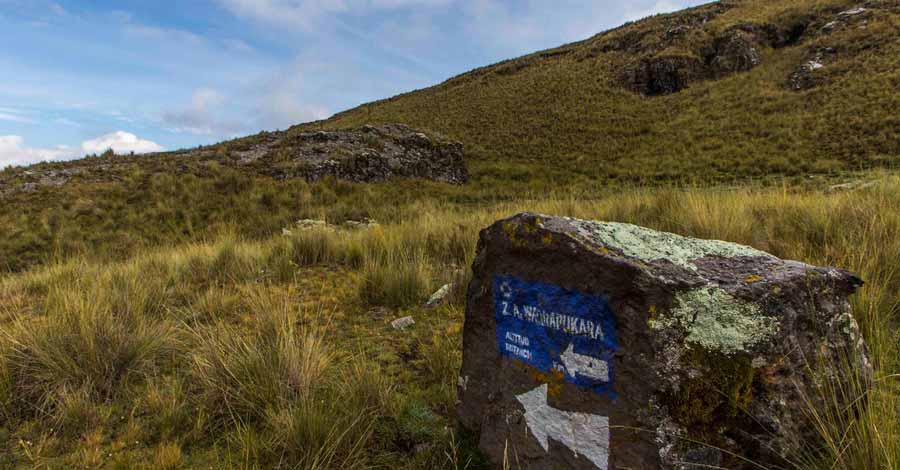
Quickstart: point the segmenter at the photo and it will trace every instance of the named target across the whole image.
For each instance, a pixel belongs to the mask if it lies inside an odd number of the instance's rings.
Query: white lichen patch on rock
[[[676,295],[676,305],[668,314],[650,322],[650,326],[656,329],[668,328],[679,326],[687,330],[688,334],[686,341],[701,346],[707,350],[730,354],[738,352],[747,352],[749,348],[772,337],[778,332],[779,326],[776,319],[763,315],[758,305],[736,298],[723,289],[710,286],[682,292]]]
[[[601,243],[608,248],[614,248],[620,251],[626,256],[648,262],[660,260],[666,260],[676,265],[694,270],[698,269],[692,261],[709,256],[734,257],[758,257],[775,258],[771,255],[757,249],[734,243],[716,240],[703,240],[686,237],[671,233],[661,232],[630,224],[611,222],[597,222],[574,219],[568,219],[576,228],[578,235],[586,239]]]

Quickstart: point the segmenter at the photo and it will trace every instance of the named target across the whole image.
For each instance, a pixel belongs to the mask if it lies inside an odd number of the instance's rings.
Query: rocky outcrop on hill
[[[761,58],[759,50],[762,42],[754,25],[750,24],[731,29],[713,41],[712,48],[707,57],[708,66],[714,74],[721,75],[737,72],[748,71],[761,63]]]
[[[598,50],[602,52],[616,51],[625,52],[632,56],[620,73],[620,83],[633,91],[649,96],[677,93],[692,83],[701,80],[718,79],[734,73],[749,71],[762,63],[765,49],[777,49],[807,42],[809,49],[806,60],[799,64],[788,80],[789,87],[797,91],[813,87],[817,82],[816,75],[836,53],[836,48],[821,43],[822,38],[856,29],[864,29],[879,10],[887,11],[888,7],[881,2],[869,1],[858,6],[844,10],[814,10],[761,23],[747,22],[737,24],[719,32],[706,24],[728,10],[731,4],[726,2],[699,8],[694,11],[660,19],[655,28],[630,31],[626,34],[611,35]]]
[[[774,47],[786,41],[791,41],[790,35],[771,25],[759,25],[747,23],[732,27],[718,35],[711,35],[701,30],[690,32],[700,25],[683,24],[667,31],[663,43],[669,45],[664,49],[642,54],[630,65],[625,67],[620,79],[628,88],[648,96],[676,93],[687,87],[689,83],[700,80],[720,78],[735,73],[748,71],[762,63],[761,49],[768,47]],[[682,36],[686,38],[680,41],[672,40]]]
[[[83,178],[88,173],[93,173],[93,180],[103,180],[99,176],[109,168],[104,165],[97,166],[93,172],[88,172],[83,168],[78,167],[70,168],[61,167],[62,163],[55,164],[44,164],[26,169],[9,169],[4,171],[0,178],[0,197],[17,193],[33,193],[45,188],[60,188],[76,178]]]
[[[789,78],[789,86],[792,90],[797,91],[807,90],[816,86],[819,80],[817,72],[825,67],[825,64],[828,63],[837,52],[834,48],[828,47],[812,47],[808,55],[808,59],[798,66]]]
[[[641,60],[635,65],[625,69],[622,79],[633,90],[649,96],[671,94],[682,90],[691,82],[702,76],[704,67],[701,61],[695,57],[689,56],[662,56]]]
[[[393,177],[419,178],[454,184],[464,184],[469,179],[462,144],[434,135],[429,135],[402,125],[384,125],[379,127],[367,126],[357,129],[308,132],[268,132],[212,146],[159,154],[120,156],[111,153],[69,162],[43,163],[23,168],[10,168],[0,172],[0,197],[61,187],[75,180],[84,183],[103,183],[121,180],[135,170],[153,173],[195,174],[201,176],[208,174],[210,165],[216,164],[237,169],[248,173],[282,180],[299,178],[312,182],[327,177],[362,183],[385,181]]]
[[[368,126],[352,130],[306,132],[294,134],[285,133],[268,136],[258,143],[231,155],[238,165],[250,167],[278,179],[303,178],[313,182],[328,176],[356,182],[370,182],[383,181],[395,176],[422,178],[454,184],[464,184],[468,178],[464,161],[462,144],[422,133],[402,125],[386,125],[378,127]]]
[[[891,6],[879,1],[868,1],[861,5],[818,19],[808,36],[812,37],[803,60],[788,77],[787,86],[794,91],[808,90],[826,82],[826,78],[832,66],[843,58],[865,51],[869,53],[878,48],[880,44],[857,40],[847,40],[846,36],[868,29],[870,22],[886,15],[890,10],[900,11],[900,5],[895,4]]]

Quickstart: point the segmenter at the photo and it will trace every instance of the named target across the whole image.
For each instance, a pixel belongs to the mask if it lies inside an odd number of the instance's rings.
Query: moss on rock
[[[709,256],[734,257],[757,257],[774,258],[769,254],[753,248],[729,242],[714,240],[702,240],[654,230],[630,224],[611,222],[595,222],[570,219],[581,236],[591,240],[598,240],[609,248],[616,249],[626,256],[648,262],[664,260],[679,266],[694,270],[698,269],[692,261]]]
[[[727,355],[746,351],[751,347],[775,335],[779,327],[777,320],[764,315],[758,305],[736,298],[720,287],[707,286],[697,289],[684,291],[676,295],[676,305],[670,312],[651,322],[651,327],[656,329],[676,327],[682,327],[688,332],[687,342],[700,346],[708,350],[722,353]]]

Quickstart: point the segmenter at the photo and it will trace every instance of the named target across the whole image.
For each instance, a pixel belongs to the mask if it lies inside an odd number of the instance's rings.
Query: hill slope
[[[522,210],[632,223],[691,236],[736,241],[790,259],[850,269],[867,281],[852,302],[876,371],[876,382],[838,390],[823,378],[820,398],[860,396],[850,408],[799,409],[816,415],[816,437],[779,469],[900,469],[900,237],[900,174],[867,170],[863,180],[822,191],[832,178],[807,178],[811,170],[843,177],[848,170],[897,164],[899,84],[898,3],[819,0],[725,2],[630,24],[582,42],[476,70],[434,87],[347,111],[327,120],[201,148],[136,158],[111,155],[0,171],[0,469],[338,468],[483,469],[474,438],[454,428],[466,287],[480,228]],[[389,163],[436,153],[456,163],[458,145],[438,134],[466,144],[469,184],[452,164],[445,182],[408,178],[355,184],[341,169],[313,182],[322,168],[371,168],[356,158],[375,153],[387,158],[388,166],[357,181],[378,181],[383,175],[424,176]],[[707,384],[682,396],[687,419],[701,419],[753,405],[755,393],[713,393]],[[373,139],[371,127],[336,138],[326,130],[390,122],[408,123],[426,135],[404,129],[398,139]],[[722,188],[721,180],[776,173],[797,174],[773,188]],[[714,187],[629,187],[631,182],[680,181],[699,177]],[[429,310],[422,305],[433,291],[453,282],[448,303]],[[725,455],[721,467],[752,468],[753,448],[744,455]],[[397,332],[391,322],[408,315],[416,324]],[[373,217],[380,224],[338,224]]]
[[[0,233],[0,270],[18,271],[53,258],[83,252],[119,256],[148,245],[199,240],[221,230],[257,239],[269,236],[299,218],[398,220],[421,211],[417,203],[481,203],[555,192],[596,195],[612,183],[719,182],[774,175],[842,174],[867,168],[900,165],[900,5],[896,1],[862,0],[730,0],[628,24],[583,41],[467,72],[434,87],[358,107],[323,121],[296,126],[285,132],[263,133],[207,147],[135,158],[109,156],[0,171]],[[317,140],[321,130],[396,123],[464,143],[470,183],[461,187],[407,178],[366,185],[330,179],[313,183],[292,177],[338,161],[369,169],[365,156],[383,151],[385,143],[363,131],[343,153]],[[421,175],[422,171],[377,165],[378,174]]]
[[[567,178],[574,172],[592,178],[658,179],[702,175],[707,178],[831,171],[896,164],[900,158],[900,115],[895,111],[900,104],[900,7],[897,2],[848,0],[725,1],[629,24],[583,41],[471,71],[437,86],[366,105],[341,113],[326,121],[297,127],[345,127],[371,123],[398,122],[436,131],[465,143],[476,175],[508,179],[523,169],[550,171]]]

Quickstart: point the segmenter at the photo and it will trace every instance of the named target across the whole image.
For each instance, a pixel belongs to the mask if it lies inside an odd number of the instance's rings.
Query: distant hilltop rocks
[[[110,152],[100,156],[92,156],[77,161],[45,163],[19,168],[10,168],[0,172],[0,197],[62,187],[71,182],[92,183],[106,183],[120,181],[133,171],[207,175],[212,164],[233,168],[249,174],[272,177],[279,180],[302,179],[312,182],[327,177],[361,183],[380,182],[395,177],[421,178],[452,184],[463,184],[469,181],[462,144],[436,135],[424,133],[403,125],[388,124],[379,126],[365,126],[355,129],[338,130],[266,132],[212,146],[139,156],[117,156]]]
[[[383,181],[396,176],[428,179],[454,184],[464,184],[468,179],[462,143],[449,141],[437,136],[430,136],[406,126],[395,125],[371,126],[348,130],[305,132],[264,133],[254,137],[256,142],[228,154],[229,163],[254,169],[277,179],[304,178],[312,182],[328,176],[356,182],[372,182]]]
[[[808,44],[809,52],[806,59],[786,81],[789,88],[798,91],[813,87],[818,80],[814,72],[822,68],[829,58],[837,54],[840,38],[836,41],[829,37],[835,32],[849,28],[865,29],[874,14],[887,14],[886,7],[879,2],[870,1],[847,10],[834,7],[786,15],[770,22],[740,22],[720,31],[707,25],[714,19],[735,7],[736,2],[719,2],[672,15],[666,15],[623,32],[614,31],[601,49],[605,51],[625,51],[634,57],[622,70],[619,80],[625,87],[642,94],[652,96],[677,93],[695,81],[722,78],[734,73],[748,71],[762,64],[765,49],[778,49],[803,43]],[[857,52],[850,48],[844,53],[851,54]]]

